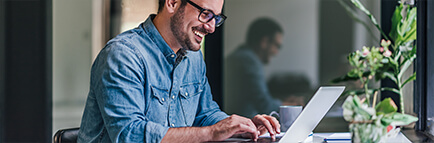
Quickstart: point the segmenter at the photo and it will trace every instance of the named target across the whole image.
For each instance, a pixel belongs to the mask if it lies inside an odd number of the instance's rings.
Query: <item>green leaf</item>
[[[399,60],[398,58],[396,62],[395,59],[394,59],[390,57],[387,58],[389,58],[389,62],[394,71],[399,71],[399,65],[398,62],[399,64]]]
[[[371,14],[363,5],[359,0],[351,0],[352,3],[358,8],[366,14],[368,15],[372,15]],[[376,21],[375,22],[376,24]]]
[[[411,76],[406,80],[402,83],[401,88],[403,88],[405,84],[407,84],[409,82],[416,80],[416,72],[414,72],[412,76]]]
[[[399,40],[402,40],[402,43],[410,42],[411,41],[416,40],[416,35],[417,37],[416,30],[417,32],[416,27],[416,22],[414,22],[411,27],[413,28],[409,29],[411,30],[407,32],[405,36],[401,39]]]
[[[384,114],[388,114],[393,113],[397,111],[397,107],[396,105],[390,97],[388,98],[387,98],[382,101],[375,107],[377,114],[377,115]]]
[[[393,74],[393,73],[388,72],[384,72],[383,75],[388,78],[390,79],[395,83],[397,83],[397,80]]]
[[[402,24],[402,26],[400,30],[402,34],[403,37],[406,33],[406,32],[410,30],[410,26],[414,23],[415,23],[416,19],[416,8],[412,8],[407,15],[407,17]]]
[[[418,120],[418,118],[413,116],[396,112],[391,115],[392,116],[383,117],[381,120],[382,122],[391,124],[397,126],[402,126],[407,125]]]
[[[398,90],[394,88],[384,87],[379,89],[382,91],[390,91],[400,95],[400,94],[399,90]]]
[[[399,42],[404,43],[417,39],[416,38],[416,32],[417,26],[416,21],[417,11],[416,7],[415,7],[411,9],[408,14],[407,19],[403,22],[403,26],[401,28],[403,35],[402,41]]]
[[[375,18],[370,12],[371,11],[367,10],[359,0],[351,0],[352,3],[363,12],[369,17],[372,23],[373,24],[375,25],[377,29],[378,29],[385,39],[389,40],[388,36],[387,36],[378,24],[378,23]]]
[[[359,72],[361,72],[357,69],[354,69],[350,70],[347,74],[348,79],[355,80],[357,80],[359,75]],[[347,79],[346,77],[345,79]]]
[[[396,51],[397,51],[397,52],[393,59],[395,63],[400,60],[400,58],[402,54],[402,53],[398,47]]]
[[[377,43],[381,42],[377,39],[381,39],[375,35],[374,30],[370,28],[370,26],[363,20],[359,18],[358,19],[357,12],[352,9],[349,5],[344,2],[344,0],[338,0],[339,4],[341,4],[342,8],[343,6],[349,16],[355,21],[361,24],[366,28],[364,29],[367,29],[373,40],[377,41]]]
[[[363,104],[358,97],[359,96],[348,96],[344,102],[342,106],[344,110],[343,112],[344,118],[345,120],[349,121],[358,120],[356,121],[370,120],[373,115],[375,115],[375,109],[371,108],[367,108],[366,106],[363,106]]]
[[[396,6],[394,13],[391,20],[392,25],[391,30],[389,34],[389,36],[393,39],[391,40],[396,41],[397,37],[397,29],[398,31],[397,27],[398,27],[397,25],[401,23],[402,17],[402,15],[400,13],[403,7],[403,5],[399,5],[401,6]]]
[[[400,72],[398,74],[398,79],[402,79],[402,77],[404,73],[409,67],[413,62],[416,55],[414,55],[414,58],[412,57],[408,59],[404,59],[403,63],[402,64]]]

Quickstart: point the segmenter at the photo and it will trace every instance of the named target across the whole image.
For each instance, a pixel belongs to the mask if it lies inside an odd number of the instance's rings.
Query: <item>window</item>
[[[432,26],[434,23],[434,16],[432,15],[434,12],[434,2],[429,0],[419,0],[417,4],[418,8],[418,28],[417,55],[416,69],[417,73],[417,79],[415,87],[415,109],[418,114],[419,120],[416,126],[416,130],[423,131],[430,134],[430,135],[434,135],[434,124],[433,120],[434,114],[434,74],[434,60],[432,56],[428,56],[434,54],[434,41],[429,39],[434,39],[434,30]]]
[[[58,129],[76,127],[80,126],[81,118],[83,113],[88,92],[89,92],[90,72],[91,66],[96,56],[108,40],[123,31],[134,28],[147,18],[150,13],[156,13],[157,9],[157,0],[147,1],[149,0],[83,0],[63,0],[59,1],[53,1],[53,135]]]

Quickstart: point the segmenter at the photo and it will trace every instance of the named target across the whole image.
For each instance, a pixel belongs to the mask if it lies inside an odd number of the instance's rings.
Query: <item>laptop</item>
[[[320,87],[304,108],[303,110],[286,132],[284,136],[278,142],[303,142],[309,135],[329,110],[345,89],[345,86],[323,86],[325,87]]]
[[[281,143],[285,143],[290,142],[290,143],[299,142],[304,142],[321,120],[326,114],[345,89],[345,86],[324,86],[320,87],[304,108],[303,110],[286,132],[280,139],[278,136],[277,140]],[[261,138],[257,141],[263,142],[267,142],[272,141],[268,138]]]

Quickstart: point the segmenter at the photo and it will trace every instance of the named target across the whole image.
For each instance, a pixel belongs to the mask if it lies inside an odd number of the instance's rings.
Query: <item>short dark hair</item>
[[[248,29],[247,36],[246,34],[247,39],[246,40],[247,44],[251,45],[255,45],[259,43],[263,37],[274,38],[275,34],[278,32],[283,33],[283,29],[277,22],[270,18],[264,17],[256,19],[254,22],[253,21],[250,25]]]
[[[158,14],[163,8],[166,0],[159,0],[158,3]],[[187,4],[187,0],[181,0],[181,5],[179,6],[183,7]]]

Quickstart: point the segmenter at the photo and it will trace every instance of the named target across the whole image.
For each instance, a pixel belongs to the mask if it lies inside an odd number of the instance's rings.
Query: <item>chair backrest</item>
[[[61,129],[56,132],[53,138],[53,142],[56,143],[76,143],[77,141],[78,134],[79,130],[78,126],[77,128],[75,128]]]

